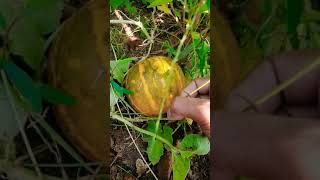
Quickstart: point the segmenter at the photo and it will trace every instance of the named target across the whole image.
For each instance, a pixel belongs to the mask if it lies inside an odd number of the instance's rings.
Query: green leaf
[[[62,15],[62,11],[64,6],[63,0],[27,0],[26,3],[25,15],[28,20],[28,22],[33,24],[37,26],[37,28],[41,34],[46,34],[52,32],[56,29],[60,23],[60,19]]]
[[[125,3],[125,6],[127,9],[130,15],[133,15],[137,13],[137,8],[135,8],[129,0],[125,0],[124,5]]]
[[[132,58],[121,59],[123,60],[111,61],[110,64],[110,72],[113,78],[117,80],[118,80],[119,83],[122,83],[127,72],[129,68],[129,64],[133,61],[137,60],[137,58],[131,57]]]
[[[4,65],[4,69],[13,85],[17,88],[20,93],[25,99],[33,108],[36,112],[41,112],[42,108],[41,95],[38,88],[34,85],[33,81],[29,76],[29,75],[10,61]]]
[[[157,8],[158,10],[164,12],[166,14],[172,14],[170,8],[169,9],[168,4],[163,4],[159,6],[157,6]]]
[[[44,40],[42,35],[52,32],[59,25],[59,21],[61,16],[63,5],[63,0],[28,0],[24,1],[18,0],[0,0],[0,10],[3,14],[7,23],[10,24],[14,21],[16,21],[9,35],[10,43],[10,51],[14,54],[22,56],[25,62],[32,68],[38,70],[40,64],[44,53]]]
[[[36,70],[39,70],[40,64],[41,64],[44,53],[43,49],[44,47],[45,42],[41,34],[37,31],[36,27],[29,22],[25,19],[22,19],[13,26],[12,30],[9,36],[10,42],[11,40],[10,47],[10,51],[14,54],[22,56],[25,62],[32,68]]]
[[[159,161],[164,152],[163,144],[162,142],[158,140],[153,137],[148,136],[144,138],[146,139],[145,140],[149,141],[148,142],[147,152],[148,158],[153,165],[157,164]],[[156,132],[156,121],[149,121],[148,123],[147,130],[154,133]],[[158,134],[161,135],[162,133],[161,123],[159,127]]]
[[[48,85],[40,85],[39,87],[41,95],[42,95],[43,99],[44,99],[51,103],[56,105],[60,104],[69,105],[73,105],[77,102],[75,98],[63,91],[56,88],[52,87]]]
[[[6,21],[4,17],[1,13],[0,11],[0,30],[3,29],[7,28],[6,27]]]
[[[191,36],[193,40],[193,43],[194,47],[198,47],[201,41],[201,37],[199,33],[197,32],[191,32]]]
[[[158,6],[169,3],[170,3],[174,0],[155,0],[151,2],[151,4],[147,7],[150,8]]]
[[[206,64],[207,64],[207,60],[209,53],[210,49],[209,45],[205,42],[203,44],[202,42],[202,46],[201,49],[198,49],[197,52],[200,62],[199,63],[199,69],[200,73],[203,77],[204,74],[203,71]]]
[[[181,151],[180,153],[183,158],[189,158],[194,155],[194,153],[190,151]]]
[[[181,17],[181,15],[180,11],[179,11],[175,9],[173,11],[174,15],[180,19]]]
[[[157,140],[152,140],[148,142],[147,153],[148,154],[148,158],[153,165],[157,164],[159,161],[161,157],[164,153],[163,143],[161,141]]]
[[[113,9],[117,9],[119,6],[123,5],[124,1],[125,0],[111,0],[113,1],[109,1],[111,6]]]
[[[128,94],[129,95],[133,94],[133,92],[129,90],[124,88],[119,85],[113,80],[111,82],[111,86],[114,88],[116,95],[120,97],[124,96],[124,94]]]
[[[208,154],[208,153],[210,149],[210,143],[208,139],[208,137],[202,136],[195,134],[191,134],[184,137],[180,144],[180,148],[183,150],[190,150],[194,153],[198,155],[204,155]]]
[[[164,124],[163,129],[161,136],[165,139],[171,144],[173,143],[173,136],[172,138],[173,129],[170,127],[166,125],[165,126]],[[165,143],[164,147],[168,150],[170,150],[170,149]]]
[[[200,8],[199,13],[210,13],[210,0],[207,0],[205,4]]]
[[[181,154],[176,153],[172,153],[173,155],[173,180],[184,180],[186,177],[189,171],[190,167],[190,160],[189,158],[185,158],[181,156]]]

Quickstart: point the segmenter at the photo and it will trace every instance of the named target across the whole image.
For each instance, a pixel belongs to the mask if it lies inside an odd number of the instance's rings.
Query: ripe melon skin
[[[179,95],[185,87],[186,81],[185,77],[179,65],[178,66],[175,62],[172,67],[173,68],[172,79],[170,82],[169,80],[170,69],[172,62],[170,58],[162,56],[153,56],[141,61],[140,61],[130,68],[125,79],[125,88],[133,92],[133,94],[127,96],[129,101],[132,106],[137,112],[147,116],[155,116],[160,113],[161,105],[164,97],[165,101],[162,113],[166,113],[169,109],[175,97]]]

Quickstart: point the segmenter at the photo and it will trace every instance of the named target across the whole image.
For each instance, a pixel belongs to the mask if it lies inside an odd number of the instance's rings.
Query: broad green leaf
[[[110,72],[113,78],[119,81],[119,83],[122,83],[126,74],[127,70],[128,72],[129,65],[131,62],[136,60],[136,58],[130,57],[132,58],[128,58],[116,61],[111,61],[110,64]]]
[[[26,0],[25,16],[29,23],[31,23],[35,25],[39,31],[40,33],[45,34],[52,32],[53,32],[60,23],[60,19],[61,17],[64,4],[63,0]]]
[[[172,157],[173,163],[173,180],[184,180],[186,177],[189,171],[190,167],[190,159],[188,158],[183,158],[180,154],[176,153],[172,153],[173,155],[173,159]]]
[[[166,125],[165,126],[164,124],[163,129],[161,136],[165,139],[171,144],[173,143],[173,136],[172,138],[173,129],[170,127]],[[166,144],[164,145],[167,150],[169,150],[169,148]]]
[[[158,6],[169,3],[170,3],[174,0],[155,0],[151,2],[151,4],[147,7],[150,8]]]
[[[120,97],[124,96],[124,94],[129,94],[127,95],[133,94],[133,92],[129,90],[124,88],[119,85],[113,80],[111,82],[111,86],[114,88],[116,95]]]
[[[38,70],[42,60],[44,52],[43,50],[45,42],[41,34],[37,31],[36,27],[29,22],[25,19],[23,19],[16,23],[16,24],[12,29],[11,34],[10,32],[9,39],[11,40],[10,47],[10,51],[14,54],[22,56],[25,62],[32,68],[36,70]]]
[[[4,17],[0,11],[0,30],[7,28],[6,27],[6,21]]]
[[[194,153],[190,151],[181,151],[180,153],[182,157],[186,159],[189,158],[194,155]]]
[[[199,13],[210,13],[210,3],[211,1],[210,0],[206,0],[206,3],[200,8]]]
[[[194,47],[198,47],[201,41],[201,37],[199,33],[197,32],[191,32],[191,36],[193,40],[193,43]]]
[[[180,144],[180,148],[183,150],[190,150],[194,153],[198,155],[204,155],[208,154],[208,153],[210,149],[210,143],[207,137],[198,135],[196,134],[191,134],[184,137]]]
[[[34,69],[38,70],[40,64],[42,60],[43,54],[44,42],[43,35],[54,31],[59,24],[63,6],[63,0],[28,0],[24,1],[20,0],[1,0],[0,5],[0,13],[2,11],[7,23],[10,24],[14,21],[16,21],[9,35],[10,42],[10,51],[14,54],[22,56],[24,60],[28,65]]]
[[[125,0],[124,4],[125,2],[125,7],[126,7],[129,13],[129,14],[133,15],[133,14],[137,13],[137,8],[133,6],[131,2],[129,0]]]
[[[68,105],[72,105],[76,104],[76,99],[70,95],[63,91],[59,89],[52,87],[48,85],[40,85],[39,87],[41,95],[42,95],[43,99],[51,103],[56,105],[61,104]]]
[[[161,141],[157,140],[152,140],[148,142],[147,152],[149,161],[154,165],[158,163],[161,157],[164,153],[163,143]]]
[[[143,138],[148,141],[147,153],[148,157],[148,158],[153,165],[157,164],[159,161],[161,157],[164,153],[163,143],[162,142],[158,140],[153,137],[147,136],[147,137]],[[148,123],[147,130],[151,132],[155,133],[156,129],[156,121],[149,121]],[[162,133],[161,123],[159,127],[158,134],[161,135]],[[168,132],[170,130],[167,130],[167,134]]]
[[[156,121],[154,120],[150,120],[147,122],[147,126],[146,131],[147,129],[150,133],[151,132],[155,133],[156,129]],[[143,140],[147,142],[152,140],[154,138],[151,136],[147,135],[143,135]],[[158,134],[162,134],[162,126],[160,123],[159,126]]]
[[[157,6],[157,9],[160,11],[164,12],[166,14],[172,14],[170,9],[168,8],[168,4],[164,4]]]
[[[116,9],[124,3],[124,0],[111,0],[113,1],[109,1],[112,8],[115,9]]]
[[[36,112],[41,112],[42,110],[42,101],[40,92],[38,88],[34,85],[33,81],[29,76],[29,75],[10,61],[4,65],[4,69],[14,87],[16,87],[22,96],[33,108]]]

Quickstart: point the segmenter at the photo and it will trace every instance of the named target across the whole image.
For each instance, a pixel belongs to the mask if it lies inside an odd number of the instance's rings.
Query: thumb
[[[199,102],[198,98],[183,97],[177,96],[179,97],[176,97],[169,111],[168,115],[173,118],[182,117],[182,118],[187,117],[192,118],[189,116],[194,116],[196,110],[195,107]]]
[[[179,97],[176,97],[172,105],[170,110],[168,112],[168,118],[174,120],[181,119],[185,117],[191,118],[199,124],[204,132],[209,135],[210,127],[210,100],[197,98],[183,97],[177,96]]]

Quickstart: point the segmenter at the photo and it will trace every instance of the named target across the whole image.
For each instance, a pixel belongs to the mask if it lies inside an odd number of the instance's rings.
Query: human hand
[[[180,96],[176,97],[171,107],[167,113],[168,119],[173,120],[180,120],[187,117],[192,119],[199,124],[203,132],[210,138],[210,98],[209,100],[210,94],[210,90],[209,85],[210,87],[209,79],[196,79],[189,84],[183,91]],[[203,85],[203,87],[197,91],[196,90]]]
[[[291,77],[297,72],[320,56],[320,50],[306,50],[283,54],[274,58],[274,67],[269,62],[265,62],[258,66],[255,71],[232,92],[226,104],[224,112],[215,112],[213,122],[215,125],[213,131],[214,144],[213,155],[213,169],[212,179],[227,180],[233,180],[237,175],[252,177],[258,180],[266,179],[279,180],[287,179],[294,180],[316,180],[320,179],[320,144],[320,69],[319,67],[291,85],[280,94],[271,98],[263,104],[254,107],[251,112],[241,112],[241,110],[255,102],[255,100],[270,91],[277,85]]]

